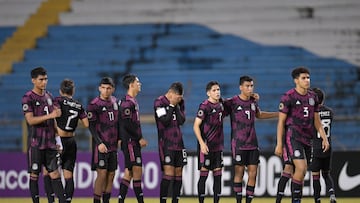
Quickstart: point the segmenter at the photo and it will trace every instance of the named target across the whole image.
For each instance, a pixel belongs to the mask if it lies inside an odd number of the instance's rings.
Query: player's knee
[[[60,174],[58,170],[57,170],[50,172],[49,175],[51,179],[55,179],[60,178]]]
[[[65,170],[64,169],[63,174],[65,179],[71,179],[73,177],[73,173],[71,171]]]
[[[38,179],[38,174],[32,173],[30,173],[30,178],[33,180],[37,181]]]

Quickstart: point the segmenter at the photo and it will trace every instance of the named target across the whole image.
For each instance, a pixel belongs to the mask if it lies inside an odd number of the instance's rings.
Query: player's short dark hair
[[[47,72],[45,68],[41,67],[35,67],[37,68],[32,69],[30,75],[31,73],[31,78],[33,79],[37,78],[40,74],[42,76],[47,75]]]
[[[74,81],[70,79],[65,79],[61,82],[60,87],[60,91],[65,94],[69,95],[73,95],[74,91],[74,86],[75,88]]]
[[[125,89],[129,89],[130,84],[134,82],[136,80],[137,76],[133,74],[128,74],[124,76],[122,82],[123,86]]]
[[[312,88],[312,91],[314,91],[318,98],[320,104],[323,103],[325,97],[325,93],[320,88],[314,87],[316,88]]]
[[[241,76],[239,80],[239,85],[241,85],[245,82],[251,82],[254,80],[249,76],[248,76],[244,75],[246,76]]]
[[[210,89],[211,91],[212,86],[216,85],[220,86],[220,84],[216,81],[211,81],[207,83],[206,87],[206,91],[207,93]]]
[[[178,82],[175,82],[171,84],[169,88],[169,90],[170,90],[176,93],[176,94],[183,95],[183,87],[182,83]]]
[[[110,85],[113,87],[115,87],[115,85],[113,79],[109,77],[103,77],[100,82],[99,85],[99,86],[103,84]]]
[[[293,79],[295,79],[299,77],[301,75],[299,74],[305,73],[310,74],[310,72],[308,68],[301,66],[302,67],[298,67],[294,69],[293,70],[291,74]]]

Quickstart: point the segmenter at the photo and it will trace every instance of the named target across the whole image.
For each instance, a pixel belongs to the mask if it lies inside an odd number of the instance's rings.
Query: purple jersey
[[[121,140],[126,142],[130,141],[134,141],[138,144],[137,140],[138,141],[142,138],[142,134],[140,122],[139,111],[139,106],[135,98],[131,97],[130,95],[126,95],[124,98],[119,101],[120,111],[120,134]]]
[[[231,147],[233,152],[240,150],[253,150],[258,148],[258,142],[255,129],[255,121],[256,115],[260,110],[256,101],[253,97],[246,101],[242,99],[237,95],[229,99],[224,102],[226,108],[230,115],[231,125]]]
[[[158,137],[159,147],[163,147],[168,150],[174,150],[179,151],[184,149],[184,144],[182,134],[180,127],[185,121],[184,106],[184,101],[174,107],[170,106],[169,100],[164,96],[160,96],[155,100],[154,104],[155,118],[157,126],[158,132]]]
[[[320,111],[319,110],[320,119],[326,135],[330,144],[331,147],[331,127],[333,119],[333,113],[332,109],[324,105],[320,105],[319,107]],[[325,152],[323,152],[322,145],[322,139],[319,133],[315,130],[315,134],[316,136],[314,137],[312,146],[313,148],[313,155],[316,157],[322,156],[322,157],[331,155],[331,148]]]
[[[314,136],[314,114],[319,111],[319,106],[316,94],[314,92],[310,91],[307,92],[306,95],[300,95],[295,89],[291,89],[282,96],[279,107],[279,112],[287,114],[285,126],[286,129],[291,129],[291,135],[286,136],[293,136],[294,139],[306,145],[311,146],[311,140]]]
[[[28,125],[29,139],[28,144],[32,147],[36,147],[42,150],[45,149],[56,149],[55,132],[55,124],[54,119],[49,119],[39,124],[33,125]],[[35,117],[39,116],[43,116],[51,113],[54,109],[53,99],[51,94],[46,91],[42,96],[38,95],[32,91],[28,91],[22,98],[22,106],[24,114],[29,113],[27,112],[32,112]]]
[[[57,124],[58,127],[63,130],[69,132],[74,132],[78,124],[79,119],[83,119],[87,117],[86,111],[84,109],[83,105],[74,99],[63,96],[60,96],[55,98],[55,102],[54,102],[56,106],[61,109],[62,114],[61,117],[56,118]]]
[[[226,115],[223,104],[222,102],[214,103],[209,102],[211,101],[205,100],[199,106],[197,117],[202,120],[200,127],[201,135],[203,139],[208,146],[209,152],[213,152],[222,151],[224,147],[223,119]]]
[[[110,100],[104,100],[99,97],[94,98],[90,103],[87,108],[90,125],[96,125],[95,128],[99,136],[99,137],[106,146],[109,152],[113,151],[117,151],[118,145],[118,105],[115,97],[111,96]]]

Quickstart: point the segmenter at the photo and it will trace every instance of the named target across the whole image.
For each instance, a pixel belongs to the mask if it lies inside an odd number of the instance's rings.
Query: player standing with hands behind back
[[[292,203],[301,203],[303,182],[307,170],[307,166],[311,155],[311,140],[314,135],[314,128],[318,131],[322,139],[322,146],[324,151],[327,151],[329,147],[329,143],[321,123],[319,115],[319,103],[316,95],[311,91],[309,91],[310,85],[310,73],[308,69],[304,67],[298,67],[293,70],[291,74],[296,87],[286,92],[281,98],[279,106],[279,118],[277,128],[277,144],[275,150],[275,154],[281,157],[283,152],[283,137],[285,134],[285,147],[287,147],[289,155],[293,161],[295,168],[291,183],[292,199]]]
[[[172,199],[172,203],[176,203],[179,201],[182,184],[182,174],[183,166],[187,164],[187,156],[184,145],[182,134],[180,127],[185,121],[185,107],[183,97],[183,86],[180,82],[172,83],[167,93],[157,98],[154,103],[155,118],[158,132],[158,141],[159,153],[163,174],[160,189],[160,203],[166,203],[169,187],[172,188],[173,194]],[[173,181],[172,185],[169,184]]]
[[[39,203],[39,196],[38,177],[43,165],[44,165],[51,179],[51,185],[60,203],[66,203],[65,194],[58,169],[57,158],[58,150],[62,150],[62,145],[60,137],[56,135],[56,127],[55,118],[61,116],[61,110],[55,107],[53,103],[53,96],[46,90],[47,82],[48,82],[47,71],[42,67],[37,67],[31,71],[31,80],[33,84],[33,89],[25,93],[22,99],[22,107],[27,125],[29,134],[28,137],[28,171],[30,175],[29,188],[33,203]]]

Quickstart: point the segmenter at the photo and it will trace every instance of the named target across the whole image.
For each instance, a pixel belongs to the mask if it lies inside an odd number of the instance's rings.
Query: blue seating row
[[[3,26],[5,27],[0,26],[0,45],[4,43],[6,39],[12,35],[12,34],[16,29],[16,27],[8,26]]]
[[[186,112],[189,119],[183,128],[185,143],[192,150],[196,150],[196,144],[191,121],[195,116],[199,103],[206,99],[205,86],[208,81],[215,80],[220,82],[223,97],[230,97],[239,93],[238,82],[240,75],[251,75],[255,80],[255,91],[261,95],[260,104],[261,109],[268,111],[277,111],[278,103],[281,95],[294,85],[290,73],[293,67],[304,65],[310,67],[312,74],[312,86],[317,86],[323,88],[327,94],[327,104],[335,109],[337,114],[346,115],[353,113],[359,101],[359,97],[351,97],[360,92],[360,86],[357,80],[357,68],[346,62],[332,58],[322,58],[300,47],[288,46],[273,46],[262,45],[237,36],[221,34],[201,25],[193,24],[140,24],[136,25],[96,25],[74,26],[50,26],[48,36],[38,40],[37,48],[25,52],[25,61],[14,64],[13,74],[0,76],[0,91],[8,93],[7,98],[0,98],[0,119],[11,118],[18,122],[23,118],[20,106],[21,97],[32,86],[28,71],[37,66],[43,66],[47,68],[49,77],[48,90],[57,96],[60,82],[65,78],[72,78],[76,84],[76,98],[86,105],[90,99],[98,95],[97,87],[99,79],[103,76],[112,76],[118,84],[115,95],[120,97],[125,91],[120,86],[121,75],[127,72],[136,73],[143,85],[142,90],[138,96],[141,114],[153,115],[153,102],[156,97],[165,93],[172,82],[179,81],[183,83],[185,88]],[[276,120],[259,121],[257,125],[260,147],[266,150],[272,150],[276,128]],[[145,135],[149,137],[152,141],[147,150],[156,150],[156,126],[152,123],[144,123],[142,127]],[[351,130],[340,132],[342,127],[334,126],[334,131],[337,135],[343,133],[346,138],[352,139],[351,134],[358,130],[352,122],[348,126]],[[226,136],[230,136],[230,129],[227,122],[225,129]],[[348,143],[339,139],[337,148]],[[229,146],[229,139],[225,139],[225,144]]]

